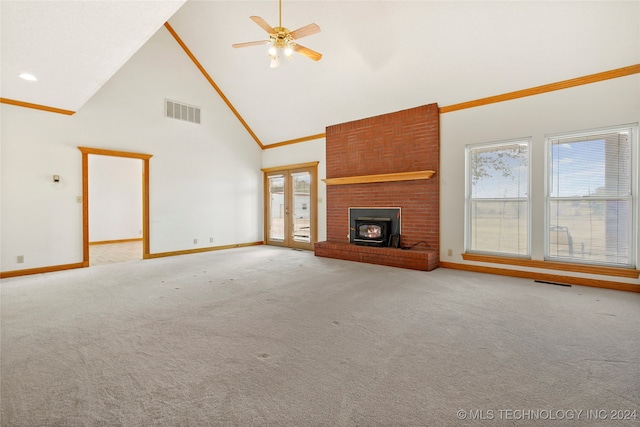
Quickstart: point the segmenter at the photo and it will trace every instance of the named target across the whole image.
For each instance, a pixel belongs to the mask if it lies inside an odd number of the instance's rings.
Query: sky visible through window
[[[561,197],[592,196],[602,192],[605,185],[605,139],[566,143],[552,143],[551,180],[551,197]]]
[[[626,131],[612,131],[580,136],[569,136],[551,140],[548,165],[549,187],[548,211],[550,228],[548,254],[551,259],[574,259],[589,263],[604,263],[618,265],[629,265],[631,261],[631,217],[633,213],[631,203],[631,133]]]
[[[554,142],[551,146],[550,181],[550,197],[581,197],[606,196],[611,197],[628,196],[630,189],[630,160],[631,154],[629,141],[630,135],[624,132],[617,132],[590,139]]]
[[[551,147],[550,176],[550,197],[616,196],[623,195],[628,191],[627,174],[618,174],[607,182],[606,169],[623,171],[625,167],[619,168],[619,163],[625,161],[630,154],[623,147],[606,157],[605,149],[607,142],[604,138],[590,140],[552,143]],[[472,198],[479,199],[523,198],[527,196],[528,188],[528,154],[526,145],[510,145],[491,149],[480,149],[472,151],[471,161],[474,172],[472,178]]]
[[[477,199],[527,198],[528,190],[528,148],[526,144],[514,144],[487,149],[482,149],[473,150],[471,158],[472,166],[472,198]]]

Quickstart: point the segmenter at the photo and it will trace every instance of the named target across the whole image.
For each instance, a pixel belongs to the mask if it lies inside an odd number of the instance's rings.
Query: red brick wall
[[[437,251],[439,246],[439,116],[437,104],[430,104],[406,110],[327,127],[326,132],[326,177],[331,178],[427,170],[436,170],[434,176],[428,180],[327,186],[327,241],[349,242],[348,207],[402,207],[401,244],[407,247],[424,240],[428,249]],[[419,244],[419,248],[425,248],[425,244]]]

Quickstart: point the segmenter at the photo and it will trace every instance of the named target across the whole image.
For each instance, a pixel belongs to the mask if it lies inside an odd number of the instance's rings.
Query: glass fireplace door
[[[317,215],[316,176],[316,168],[304,168],[292,169],[262,169],[265,173],[265,244],[312,250],[313,244],[316,240]]]

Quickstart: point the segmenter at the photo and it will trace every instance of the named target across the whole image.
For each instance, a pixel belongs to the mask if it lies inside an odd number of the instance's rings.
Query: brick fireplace
[[[326,133],[327,241],[315,243],[315,255],[327,257],[429,271],[439,267],[439,181],[437,172],[439,167],[439,113],[437,103],[419,107],[327,127]],[[408,249],[385,247],[364,247],[349,243],[349,207],[401,207],[401,246]]]

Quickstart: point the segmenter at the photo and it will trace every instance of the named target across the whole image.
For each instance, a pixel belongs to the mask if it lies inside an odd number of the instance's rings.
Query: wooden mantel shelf
[[[374,183],[399,181],[420,180],[426,180],[431,178],[436,172],[432,170],[426,170],[422,171],[406,172],[385,174],[367,175],[355,176],[349,177],[331,178],[321,179],[328,185],[344,185],[351,184]]]

